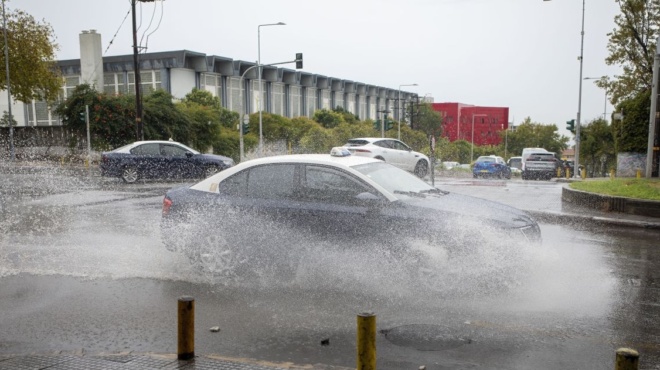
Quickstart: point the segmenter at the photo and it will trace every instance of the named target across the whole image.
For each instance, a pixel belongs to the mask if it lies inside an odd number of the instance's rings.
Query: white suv
[[[396,139],[386,138],[355,138],[349,140],[344,146],[354,155],[374,158],[382,160],[395,166],[410,172],[421,178],[425,177],[428,173],[430,160],[426,155],[415,151],[403,142]]]

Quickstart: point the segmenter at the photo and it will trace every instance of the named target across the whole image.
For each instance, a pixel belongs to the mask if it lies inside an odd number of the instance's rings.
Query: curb
[[[562,201],[564,202],[586,207],[600,211],[611,212],[648,217],[660,218],[660,201],[646,200],[621,197],[604,195],[576,190],[564,185],[562,188]]]
[[[572,213],[567,213],[548,211],[543,211],[525,210],[531,215],[539,220],[550,223],[557,224],[567,224],[577,222],[586,222],[615,226],[640,228],[656,230],[660,230],[660,219],[658,222],[650,221],[626,220],[626,219],[596,216],[583,215]]]

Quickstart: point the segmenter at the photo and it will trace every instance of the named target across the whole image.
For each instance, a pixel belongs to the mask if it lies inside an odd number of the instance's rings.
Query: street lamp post
[[[474,162],[473,161],[473,157],[474,141],[474,127],[475,117],[487,117],[487,114],[474,114],[473,112],[472,116],[472,120],[471,139],[471,159],[470,163]]]
[[[575,177],[578,178],[580,177],[579,164],[580,142],[581,111],[582,94],[583,70],[583,61],[584,39],[584,31],[585,9],[585,4],[586,0],[582,0],[582,5],[581,32],[581,43],[579,61],[580,61],[579,78],[578,112],[577,113],[575,129],[575,155],[574,159],[575,163]],[[545,1],[552,1],[550,0],[542,0]]]
[[[262,108],[263,90],[261,77],[262,75],[262,70],[260,58],[260,28],[263,26],[275,26],[286,25],[282,21],[277,23],[265,24],[258,25],[258,59],[257,63],[258,73],[259,95],[258,101],[259,121],[259,152],[261,157],[263,154],[263,141],[262,118]]]
[[[603,119],[606,120],[607,120],[606,116],[607,106],[607,88],[604,88],[605,92],[604,108]],[[600,77],[585,77],[584,80],[603,80],[603,81],[607,80],[609,76],[602,76]]]
[[[244,158],[244,150],[243,125],[249,123],[249,116],[247,112],[247,107],[242,97],[243,85],[243,79],[246,74],[252,69],[257,67],[257,65],[248,68],[244,71],[239,80],[239,101],[241,105],[241,111],[242,115],[239,120],[239,161],[242,162]]]
[[[418,86],[417,82],[412,84],[405,84],[399,85],[398,94],[399,108],[398,112],[399,116],[398,133],[398,140],[401,140],[401,124],[403,120],[402,118],[403,114],[402,106],[401,101],[401,87],[408,86]]]

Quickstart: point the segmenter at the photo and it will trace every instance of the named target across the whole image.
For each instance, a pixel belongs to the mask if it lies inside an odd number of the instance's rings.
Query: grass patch
[[[619,178],[614,179],[597,179],[577,182],[573,182],[569,185],[572,189],[601,194],[615,196],[649,200],[660,200],[660,179],[655,179]]]

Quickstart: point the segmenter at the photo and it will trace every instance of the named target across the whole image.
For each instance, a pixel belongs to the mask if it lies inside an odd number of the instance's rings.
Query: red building
[[[431,103],[433,110],[440,112],[443,118],[443,129],[442,136],[447,138],[452,142],[461,139],[472,143],[472,129],[474,126],[474,144],[479,146],[484,145],[498,145],[502,141],[499,132],[508,129],[509,115],[509,107],[486,107],[450,102],[446,103]]]

